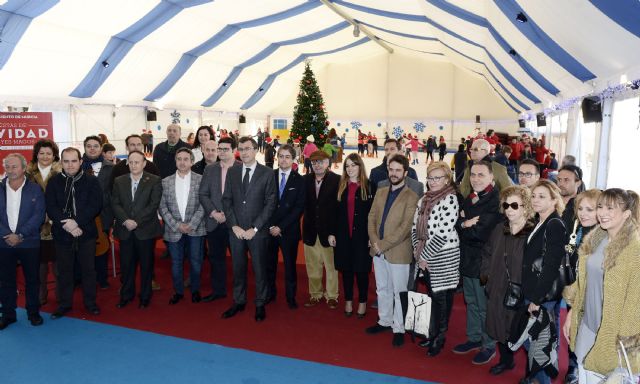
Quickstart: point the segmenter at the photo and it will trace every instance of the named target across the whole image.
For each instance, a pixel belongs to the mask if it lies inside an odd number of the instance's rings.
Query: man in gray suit
[[[144,171],[146,159],[143,153],[139,151],[131,151],[128,156],[129,174],[120,176],[115,179],[111,198],[112,207],[115,218],[114,234],[120,241],[120,250],[122,278],[122,286],[120,292],[120,300],[116,307],[123,308],[135,297],[135,280],[137,265],[140,264],[140,308],[145,308],[149,305],[152,293],[152,287],[153,255],[155,238],[161,234],[161,228],[157,213],[162,195],[162,186],[160,177]]]
[[[238,149],[242,163],[242,167],[234,167],[229,170],[226,178],[223,202],[226,219],[231,230],[229,234],[234,276],[233,287],[234,304],[221,316],[228,319],[244,309],[247,299],[246,289],[247,259],[247,249],[251,252],[253,269],[256,281],[256,303],[255,321],[263,321],[266,315],[264,306],[267,298],[268,290],[266,271],[266,262],[269,233],[269,220],[276,207],[277,199],[277,190],[272,170],[258,163],[255,159],[258,149],[257,142],[251,137],[245,136],[239,140]]]
[[[202,176],[191,171],[195,158],[191,150],[187,148],[181,148],[176,151],[176,173],[167,177],[162,180],[162,197],[159,208],[159,212],[164,222],[164,236],[172,261],[172,278],[175,291],[169,302],[170,306],[176,304],[184,297],[183,270],[185,252],[188,252],[190,266],[190,286],[193,304],[201,301],[199,289],[205,230],[204,219],[204,211],[200,203],[199,192]]]
[[[202,302],[209,302],[227,297],[226,279],[227,281],[226,253],[229,246],[229,228],[227,227],[222,200],[228,170],[234,167],[239,167],[242,163],[235,160],[234,153],[236,145],[234,140],[230,137],[220,138],[218,145],[218,155],[219,161],[206,167],[201,181],[199,194],[206,218],[206,226],[211,277],[212,293],[202,298]]]

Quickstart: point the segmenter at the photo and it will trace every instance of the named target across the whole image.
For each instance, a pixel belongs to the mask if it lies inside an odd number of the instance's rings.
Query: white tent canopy
[[[397,0],[308,0],[257,1],[253,0],[112,0],[108,1],[86,0],[0,0],[0,100],[28,100],[40,98],[74,102],[186,107],[268,114],[292,107],[304,59],[313,58],[314,70],[364,62],[375,58],[398,55],[414,60],[429,71],[429,62],[449,62],[472,78],[489,83],[488,89],[507,112],[502,116],[514,118],[517,112],[537,110],[566,98],[585,95],[619,82],[640,77],[640,2],[633,0],[550,1],[496,0]]]

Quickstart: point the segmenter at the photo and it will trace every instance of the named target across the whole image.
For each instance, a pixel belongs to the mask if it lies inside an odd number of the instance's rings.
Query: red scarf
[[[424,196],[418,212],[418,216],[416,232],[418,243],[414,251],[414,257],[417,259],[422,252],[429,237],[428,224],[428,219],[434,206],[450,194],[455,194],[455,190],[452,185],[448,185],[438,191],[427,191]]]
[[[484,190],[478,193],[474,191],[467,196],[471,199],[472,203],[472,204],[476,204],[479,200],[482,197],[493,190],[493,184],[489,184]]]

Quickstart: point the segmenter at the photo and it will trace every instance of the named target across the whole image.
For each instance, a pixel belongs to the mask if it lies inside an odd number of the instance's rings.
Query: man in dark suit
[[[141,136],[136,134],[133,134],[126,137],[125,142],[128,154],[129,153],[136,151],[144,152],[144,147]],[[129,174],[130,172],[127,159],[124,160],[117,163],[114,167],[111,173],[109,188],[111,191],[115,178],[122,175]],[[151,161],[147,160],[144,170],[145,172],[159,176],[160,174],[158,169],[155,164]]]
[[[158,168],[162,179],[175,173],[177,169],[175,162],[175,154],[178,149],[185,147],[190,149],[192,147],[180,139],[181,132],[181,126],[178,124],[169,124],[166,130],[167,140],[156,145],[153,152],[153,161]]]
[[[80,266],[84,300],[84,304],[87,310],[96,316],[101,312],[96,304],[96,287],[95,254],[97,234],[95,219],[101,211],[103,203],[102,198],[95,198],[103,195],[97,177],[84,173],[81,168],[82,164],[80,151],[73,147],[69,147],[62,151],[61,157],[63,172],[53,177],[47,185],[45,195],[46,199],[47,213],[52,222],[52,230],[56,251],[58,274],[57,284],[60,298],[57,309],[51,315],[51,319],[57,319],[62,317],[71,310],[73,299],[73,282],[74,260],[78,259]]]
[[[247,260],[247,249],[251,252],[253,269],[256,281],[256,303],[255,321],[263,321],[266,316],[264,305],[267,299],[266,256],[267,249],[269,220],[276,207],[277,191],[272,171],[266,167],[257,163],[255,159],[258,149],[257,143],[253,138],[246,136],[239,140],[238,149],[242,163],[242,167],[233,167],[228,171],[223,198],[224,212],[230,228],[229,238],[231,250],[234,276],[233,287],[234,305],[223,313],[223,318],[228,318],[243,310],[247,300],[246,288]]]
[[[43,192],[38,185],[28,180],[25,176],[27,164],[26,159],[20,154],[10,154],[2,161],[7,177],[0,184],[0,300],[2,304],[0,322],[0,331],[16,321],[16,302],[17,298],[16,269],[17,260],[21,263],[26,285],[26,308],[29,321],[34,327],[42,324],[43,320],[39,313],[40,304],[39,299],[39,267],[40,227],[44,221],[45,215],[45,204]]]
[[[162,196],[161,178],[144,171],[146,159],[143,153],[139,151],[129,152],[128,161],[130,174],[117,177],[112,192],[111,201],[115,219],[114,234],[120,241],[120,251],[122,278],[122,286],[120,292],[120,300],[116,307],[123,308],[135,297],[135,276],[138,263],[140,263],[140,308],[145,308],[149,305],[152,293],[153,252],[156,237],[162,234],[157,212]]]
[[[330,309],[338,308],[338,273],[334,266],[334,256],[333,249],[329,243],[329,236],[335,234],[337,211],[337,196],[340,177],[329,169],[330,163],[330,156],[323,151],[319,150],[312,153],[309,158],[311,162],[313,172],[304,176],[305,188],[305,205],[303,225],[303,237],[306,267],[309,283],[309,292],[310,296],[304,307],[316,306],[324,296]],[[323,265],[326,275],[326,290],[322,288]]]
[[[211,268],[211,279],[212,293],[202,298],[202,302],[208,302],[227,297],[227,292],[226,284],[227,278],[226,255],[229,244],[229,230],[227,226],[222,199],[227,173],[232,167],[241,166],[241,162],[236,161],[234,157],[235,142],[231,137],[220,138],[218,145],[218,155],[219,161],[206,167],[201,181],[199,194],[201,203],[205,211],[209,260]]]
[[[270,237],[267,268],[268,285],[269,287],[268,302],[274,301],[276,297],[276,276],[278,260],[278,249],[282,250],[285,272],[285,287],[286,297],[289,308],[297,309],[296,296],[297,281],[296,264],[299,242],[301,237],[300,218],[304,209],[305,190],[303,177],[291,168],[296,158],[296,151],[290,144],[285,144],[278,149],[278,169],[274,170],[274,179],[278,188],[278,200],[276,210],[271,218],[269,230]]]

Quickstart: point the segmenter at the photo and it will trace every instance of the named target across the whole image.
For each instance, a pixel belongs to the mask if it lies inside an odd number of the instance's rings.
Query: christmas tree
[[[294,108],[293,121],[290,133],[290,140],[299,139],[302,144],[306,143],[308,135],[313,135],[317,146],[321,145],[324,141],[328,129],[329,121],[327,121],[327,116],[322,96],[314,75],[310,67],[310,62],[306,60],[303,78],[300,82],[300,89],[297,98],[297,104]]]

